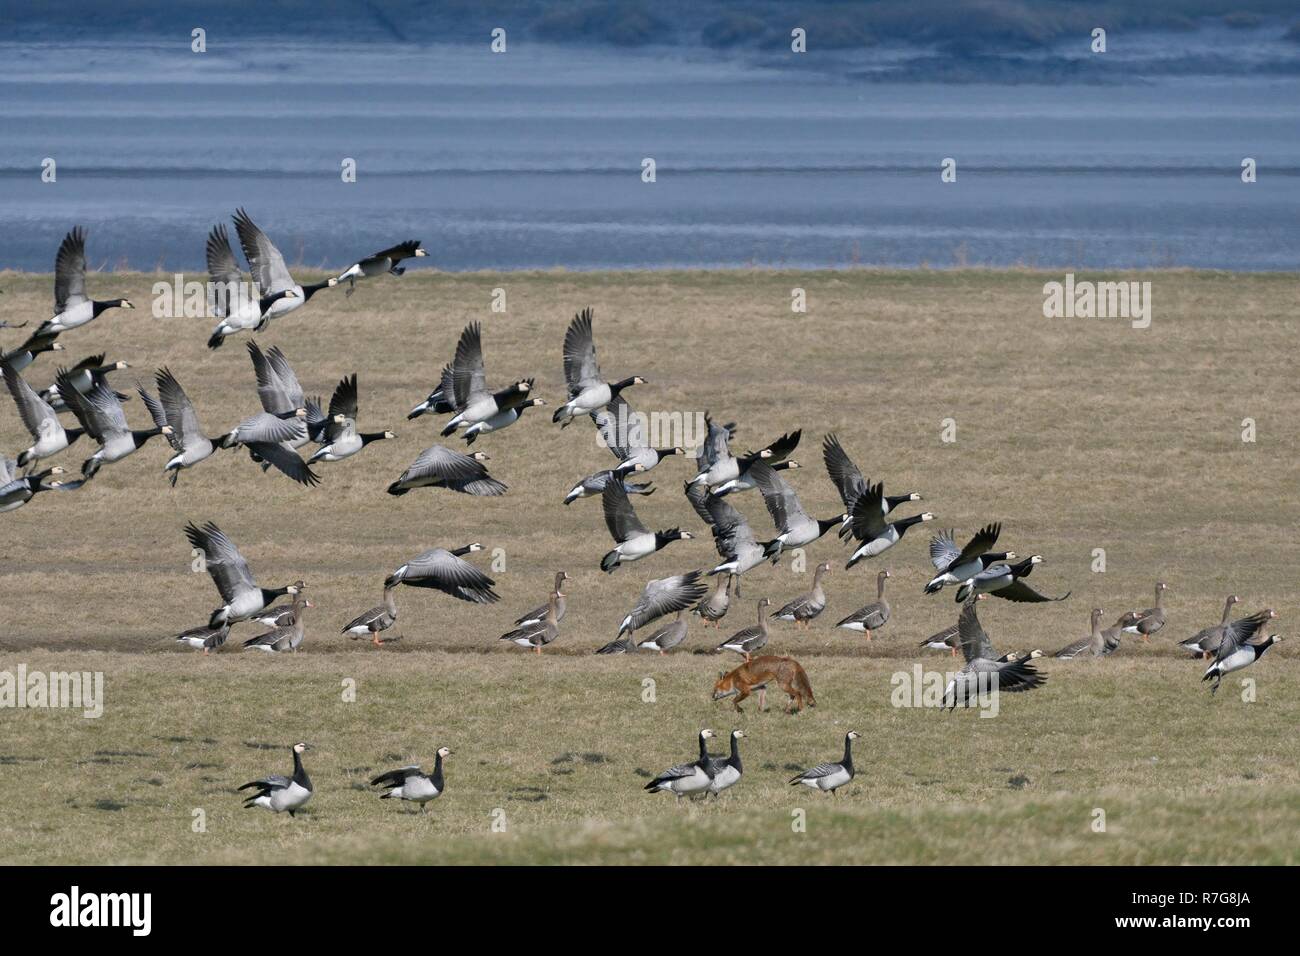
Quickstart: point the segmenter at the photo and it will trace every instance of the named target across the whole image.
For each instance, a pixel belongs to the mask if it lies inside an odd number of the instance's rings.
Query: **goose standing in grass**
[[[229,635],[231,628],[230,623],[224,623],[214,628],[206,625],[190,629],[179,634],[176,638],[177,642],[197,650],[201,650],[204,655],[223,646]]]
[[[18,476],[16,470],[16,461],[0,458],[0,513],[10,512],[25,506],[38,492],[56,490],[74,490],[84,484],[84,479],[65,483],[57,478],[65,472],[63,468],[56,466],[31,475]]]
[[[58,333],[33,334],[19,347],[7,352],[0,353],[0,364],[10,368],[17,372],[25,370],[38,356],[47,352],[64,350],[64,346],[56,340]]]
[[[1100,608],[1094,608],[1091,613],[1091,631],[1089,636],[1075,641],[1058,650],[1054,656],[1059,659],[1068,660],[1086,656],[1103,657],[1113,653],[1119,646],[1118,635],[1111,643],[1103,631],[1100,623],[1104,610]]]
[[[960,703],[965,706],[978,697],[988,693],[1011,693],[1028,691],[1043,685],[1048,679],[1033,667],[1032,658],[998,661],[990,640],[980,624],[977,614],[978,600],[972,599],[964,605],[958,621],[960,646],[966,663],[947,685],[943,699],[950,711]]]
[[[852,742],[862,736],[855,731],[850,731],[845,735],[843,756],[839,762],[824,762],[804,771],[789,780],[789,785],[803,785],[824,792],[836,793],[838,789],[851,781],[856,776],[852,756]]]
[[[220,447],[221,437],[213,438],[204,434],[193,404],[170,370],[164,367],[156,373],[158,395],[155,399],[140,385],[137,389],[157,428],[171,427],[166,436],[176,454],[165,464],[164,472],[170,475],[170,485],[175,488],[181,470],[190,468],[206,460]]]
[[[407,271],[400,263],[409,258],[427,257],[428,253],[420,244],[418,240],[408,240],[392,247],[370,255],[351,265],[336,278],[336,282],[348,281],[349,285],[346,296],[350,297],[353,293],[358,279],[371,278],[387,274],[399,277]]]
[[[811,622],[823,612],[827,604],[827,597],[823,587],[823,578],[831,573],[831,567],[828,562],[824,562],[816,567],[811,590],[797,597],[779,609],[773,616],[777,620],[793,621],[804,629],[808,628]]]
[[[134,309],[128,299],[90,300],[86,294],[85,287],[86,262],[84,230],[79,225],[65,236],[57,252],[55,267],[55,301],[53,317],[37,328],[36,336],[48,336],[86,325],[107,310],[113,308]]]
[[[380,799],[398,799],[417,803],[423,814],[428,802],[440,796],[445,790],[443,760],[454,752],[444,746],[436,750],[434,768],[429,775],[424,774],[418,765],[410,765],[378,775],[369,782],[372,787],[380,787],[387,791],[380,795]]]
[[[720,629],[722,619],[729,609],[731,585],[733,579],[733,575],[725,575],[717,578],[713,592],[692,609],[692,613],[697,615],[705,622],[706,626],[711,623],[716,629]]]
[[[668,624],[655,630],[650,637],[637,643],[637,649],[657,652],[662,656],[668,651],[680,645],[685,640],[688,630],[688,624],[683,615],[683,611],[679,610],[674,620]]]
[[[57,379],[61,386],[60,391],[85,433],[99,443],[100,448],[82,464],[82,476],[87,479],[92,478],[104,464],[118,462],[134,453],[150,439],[158,435],[171,435],[172,427],[166,424],[143,430],[133,430],[129,427],[123,407],[111,389],[101,380],[86,394],[79,393],[69,380],[66,370],[60,370]]]
[[[921,642],[919,646],[926,649],[942,651],[947,650],[951,656],[955,656],[957,652],[959,633],[958,625],[954,623]],[[975,599],[980,600],[985,599],[988,595],[976,595]]]
[[[101,380],[106,381],[109,374],[116,371],[126,370],[130,365],[124,361],[105,363],[105,353],[100,353],[82,359],[68,370],[68,377],[76,389],[84,395]],[[67,412],[69,409],[59,392],[57,381],[41,393],[41,398],[48,402],[55,412]],[[129,396],[115,391],[115,397],[122,402],[129,400]]]
[[[740,578],[746,572],[764,563],[767,559],[767,549],[771,542],[758,543],[747,521],[739,511],[725,501],[710,494],[700,484],[687,487],[687,496],[698,515],[711,527],[716,550],[723,561],[710,571],[710,575],[726,573],[736,578],[735,594],[740,597]]]
[[[765,549],[775,564],[778,560],[783,549],[803,547],[816,541],[828,531],[841,524],[845,516],[841,514],[827,519],[814,519],[807,514],[793,489],[766,462],[758,461],[750,467],[749,474],[759,490],[772,520],[779,534]]]
[[[341,632],[356,638],[368,636],[375,646],[381,646],[384,642],[378,635],[393,626],[398,616],[394,588],[384,587],[382,603],[358,616],[344,626]]]
[[[643,473],[652,469],[665,457],[685,454],[685,450],[679,447],[652,448],[644,437],[643,418],[633,411],[623,396],[619,393],[603,408],[590,414],[603,443],[619,460],[619,465],[613,471],[616,476],[623,478],[632,473]]]
[[[295,597],[290,613],[291,619],[290,623],[275,628],[247,640],[243,643],[244,647],[275,653],[291,652],[295,654],[305,639],[305,610],[316,606],[300,591]]]
[[[258,586],[245,560],[229,537],[211,521],[201,528],[191,523],[184,528],[186,536],[203,561],[205,568],[218,589],[224,604],[211,614],[208,625],[215,628],[224,623],[235,623],[251,619],[272,604],[275,599],[288,594],[296,597],[303,587],[301,583],[270,589]]]
[[[708,794],[716,797],[722,792],[739,782],[743,773],[743,766],[739,751],[739,740],[747,736],[742,730],[734,729],[730,736],[730,754],[726,757],[712,757],[706,771],[711,778],[708,788]]]
[[[1178,646],[1191,652],[1194,658],[1208,657],[1210,653],[1217,650],[1218,644],[1221,640],[1224,628],[1228,625],[1233,608],[1241,599],[1235,595],[1229,595],[1226,600],[1221,620],[1219,624],[1202,629],[1190,638],[1178,642]]]
[[[597,360],[593,336],[593,311],[588,307],[574,317],[566,331],[563,347],[563,362],[569,400],[555,410],[552,420],[566,427],[578,416],[597,412],[609,405],[625,388],[646,383],[642,377],[634,376],[610,383],[603,380]]]
[[[801,429],[782,436],[772,443],[756,453],[750,452],[735,461],[738,470],[734,476],[723,481],[707,485],[709,492],[719,497],[755,489],[757,485],[754,474],[754,467],[761,462],[766,464],[773,472],[800,468],[799,463],[788,457],[798,445],[801,438]]]
[[[757,601],[757,624],[741,629],[717,646],[716,651],[729,650],[742,655],[747,663],[753,655],[766,646],[769,636],[767,617],[770,600],[765,597]]]
[[[651,793],[661,791],[673,793],[677,798],[707,790],[712,780],[708,769],[712,759],[707,749],[707,741],[715,736],[713,731],[706,728],[699,733],[699,756],[694,762],[677,765],[669,768],[645,785],[644,790]]]
[[[1194,657],[1209,659],[1217,655],[1225,641],[1234,641],[1239,645],[1248,641],[1263,627],[1278,615],[1273,609],[1265,609],[1246,617],[1205,630],[1198,636],[1179,644],[1191,651]]]
[[[286,626],[293,623],[298,603],[298,594],[307,587],[304,581],[298,580],[291,587],[291,595],[293,599],[290,603],[277,605],[269,607],[249,618],[250,622],[259,623],[271,628]]]
[[[482,463],[490,459],[483,451],[467,455],[440,445],[434,445],[422,452],[397,480],[388,486],[388,495],[400,496],[415,488],[427,487],[442,488],[475,496],[500,496],[508,490],[506,485],[490,476]]]
[[[214,351],[222,346],[226,337],[243,331],[264,330],[274,308],[281,303],[299,298],[302,294],[291,287],[271,291],[266,285],[260,288],[256,300],[246,293],[247,286],[229,241],[225,225],[217,225],[209,234],[205,250],[207,267],[210,279],[208,298],[209,311],[221,321],[213,328],[206,346]]]
[[[533,650],[540,656],[543,647],[555,641],[559,637],[558,624],[558,604],[559,598],[558,593],[553,593],[548,603],[547,608],[540,621],[519,626],[501,636],[500,640],[507,641],[524,648]]]
[[[601,560],[601,569],[610,574],[623,563],[636,561],[655,553],[675,540],[691,540],[694,535],[676,528],[653,532],[649,531],[638,518],[620,482],[608,482],[603,493],[603,509],[606,525],[616,544],[615,548],[606,553]]]
[[[1139,635],[1143,641],[1149,642],[1150,636],[1161,630],[1166,622],[1165,610],[1163,606],[1164,596],[1169,587],[1163,582],[1157,582],[1155,586],[1155,606],[1142,611],[1136,621],[1123,629],[1127,632]]]
[[[612,480],[619,480],[612,469],[595,473],[580,480],[566,495],[563,502],[566,506],[576,499],[601,495],[607,483]],[[652,495],[655,489],[652,483],[635,483],[625,480],[620,480],[626,494]]]
[[[867,483],[858,467],[843,448],[835,434],[827,434],[823,441],[823,459],[828,475],[838,491],[847,513],[844,517],[844,524],[848,524],[854,504],[867,487]],[[901,504],[923,500],[921,495],[913,492],[901,495],[883,496],[881,500],[882,516],[887,515]]]
[[[292,777],[272,775],[245,784],[237,789],[241,791],[255,788],[257,792],[245,799],[244,808],[260,807],[276,813],[288,812],[291,817],[309,801],[313,793],[312,785],[302,761],[302,753],[310,748],[307,743],[299,742],[292,746],[294,769]]]
[[[886,569],[882,569],[877,576],[877,600],[854,612],[837,623],[837,627],[866,633],[868,641],[872,640],[873,632],[884,627],[890,619],[891,609],[885,594],[886,583],[892,574]]]
[[[263,296],[271,296],[273,300],[265,315],[265,321],[281,317],[302,307],[319,291],[337,286],[339,280],[331,277],[314,284],[304,286],[298,283],[290,273],[280,252],[263,231],[253,221],[241,207],[233,216],[239,241],[251,273]],[[273,298],[280,293],[285,293],[281,298]]]
[[[483,604],[496,602],[500,597],[492,590],[496,582],[470,563],[464,560],[464,555],[484,550],[481,544],[476,542],[453,550],[437,548],[426,551],[397,568],[385,581],[384,588],[391,588],[398,584],[438,590],[464,601]]]
[[[489,389],[486,378],[481,339],[481,324],[476,322],[465,327],[458,342],[453,363],[453,402],[456,413],[440,432],[444,438],[460,430],[492,421],[494,430],[510,423],[501,414],[525,402],[534,383],[532,378],[519,380],[507,388],[494,392]]]
[[[995,523],[983,527],[960,551],[956,546],[951,529],[932,536],[929,548],[931,562],[938,573],[924,587],[925,594],[935,593],[948,584],[963,585],[993,564],[1013,560],[1018,556],[1013,552],[988,552],[1000,536],[1001,524]]]
[[[1206,671],[1202,678],[1203,682],[1213,680],[1211,688],[1212,696],[1217,693],[1222,678],[1230,673],[1244,668],[1254,663],[1272,646],[1282,640],[1281,635],[1273,634],[1261,641],[1254,641],[1247,638],[1243,632],[1230,633],[1220,645],[1215,660]]]
[[[564,592],[564,581],[572,580],[565,570],[556,571],[552,593],[555,599],[557,623],[563,620],[567,609],[567,596]],[[539,623],[550,607],[550,600],[547,602],[518,617],[514,622],[516,626],[522,627]]]
[[[355,374],[342,378],[331,399],[321,446],[308,460],[309,465],[318,461],[337,462],[355,454],[374,441],[392,439],[397,437],[390,431],[360,433],[356,428],[356,420],[358,412],[357,377]]]
[[[684,574],[653,580],[646,584],[637,602],[621,622],[617,637],[621,638],[626,634],[630,636],[638,629],[666,614],[686,609],[701,599],[706,591],[706,586],[699,580],[701,573],[698,569]]]
[[[1028,576],[1036,565],[1043,562],[1042,556],[1035,554],[1020,562],[1013,564],[1003,561],[991,564],[972,578],[970,582],[959,587],[956,596],[956,603],[964,603],[972,593],[988,593],[1003,599],[1019,603],[1036,603],[1062,601],[1069,597],[1071,592],[1055,598],[1044,596],[1022,580]]]
[[[887,523],[882,510],[883,494],[883,482],[867,487],[855,502],[850,512],[849,522],[840,532],[840,536],[846,538],[851,536],[862,543],[857,547],[846,564],[846,571],[862,560],[878,556],[899,542],[908,529],[914,525],[934,519],[934,514],[927,512]]]
[[[40,397],[23,378],[20,373],[8,365],[3,365],[0,370],[17,407],[20,419],[35,442],[17,456],[17,466],[24,469],[44,458],[50,457],[67,448],[86,432],[81,427],[65,429],[51,405]]]

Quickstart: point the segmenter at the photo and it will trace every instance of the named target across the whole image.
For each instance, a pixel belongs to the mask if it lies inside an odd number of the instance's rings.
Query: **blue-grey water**
[[[404,238],[422,239],[440,269],[650,267],[1018,265],[1053,267],[1212,267],[1237,270],[1290,270],[1300,267],[1300,87],[1297,75],[1141,77],[1117,70],[1113,82],[1008,85],[893,82],[869,78],[875,50],[834,63],[694,53],[516,45],[503,55],[481,47],[265,42],[229,45],[216,38],[200,56],[178,43],[0,44],[0,268],[49,271],[59,239],[75,223],[90,229],[89,255],[97,267],[201,269],[206,230],[243,205],[294,262],[333,267]],[[1259,161],[1258,183],[1241,183],[1242,157]],[[1145,56],[1186,41],[1174,36],[1150,39]],[[957,182],[941,183],[940,162],[957,160]],[[341,182],[342,159],[356,159],[357,182]],[[57,161],[57,182],[41,182],[41,161]],[[646,156],[657,162],[657,182],[641,181]]]

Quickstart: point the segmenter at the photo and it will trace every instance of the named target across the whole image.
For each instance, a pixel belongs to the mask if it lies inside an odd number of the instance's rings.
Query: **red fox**
[[[730,672],[722,675],[715,684],[713,695],[715,701],[734,696],[733,704],[736,711],[743,712],[739,704],[755,690],[759,692],[759,705],[761,712],[766,710],[766,683],[774,680],[790,697],[787,713],[796,713],[802,710],[805,700],[809,707],[815,707],[816,703],[807,675],[799,663],[791,657],[767,655],[754,658]]]

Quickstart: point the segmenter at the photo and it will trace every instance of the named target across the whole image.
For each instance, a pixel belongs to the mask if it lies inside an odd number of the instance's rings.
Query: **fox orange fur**
[[[758,690],[760,710],[766,710],[765,699],[766,682],[775,681],[791,698],[786,713],[796,713],[802,710],[805,703],[810,707],[816,707],[816,702],[806,672],[797,661],[789,657],[767,655],[754,658],[720,677],[715,684],[713,695],[715,701],[734,696],[733,704],[736,711],[741,712],[740,703],[750,695],[752,691]]]

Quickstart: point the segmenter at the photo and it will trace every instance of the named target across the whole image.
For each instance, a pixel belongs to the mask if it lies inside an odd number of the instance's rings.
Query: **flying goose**
[[[1089,636],[1070,643],[1055,653],[1054,657],[1065,660],[1086,656],[1099,657],[1107,656],[1115,651],[1119,645],[1118,634],[1113,641],[1108,640],[1099,623],[1104,612],[1102,608],[1094,608],[1091,613],[1091,631]]]
[[[110,373],[127,369],[130,365],[124,361],[105,363],[105,353],[100,353],[82,359],[68,370],[70,380],[76,389],[84,395],[88,391],[100,380],[105,380]],[[56,382],[40,393],[42,399],[49,403],[55,412],[65,412],[69,410],[59,391],[59,387]],[[129,396],[115,391],[115,397],[124,402],[129,400]]]
[[[35,333],[29,337],[22,345],[8,352],[0,352],[0,364],[11,368],[16,372],[24,371],[40,354],[51,351],[64,351],[64,346],[56,340],[58,332],[43,334]]]
[[[736,728],[730,735],[730,754],[726,757],[712,757],[706,770],[711,778],[708,788],[708,794],[716,797],[723,791],[738,783],[743,773],[743,766],[738,747],[738,740],[748,735]]]
[[[851,781],[856,774],[852,758],[852,742],[862,736],[855,731],[849,731],[845,736],[843,758],[838,762],[824,762],[804,771],[789,780],[790,785],[804,785],[823,792],[836,793],[838,789]]]
[[[687,622],[683,617],[683,611],[679,609],[674,620],[654,631],[650,637],[637,643],[637,648],[641,650],[656,651],[662,656],[669,650],[681,644],[686,639],[688,628]]]
[[[607,406],[590,414],[603,443],[621,462],[612,472],[621,479],[632,473],[643,473],[652,469],[665,457],[686,454],[681,447],[653,448],[647,442],[644,435],[643,419],[634,412],[621,394],[616,394]]]
[[[766,462],[758,461],[749,466],[749,475],[759,489],[770,516],[780,534],[764,549],[776,564],[783,549],[801,547],[811,544],[833,528],[841,524],[845,515],[841,514],[828,519],[814,519],[807,514],[793,489]]]
[[[245,799],[244,808],[260,807],[278,813],[287,811],[291,817],[308,802],[313,792],[312,784],[303,766],[301,755],[305,750],[310,749],[308,744],[300,742],[293,745],[294,772],[292,777],[273,775],[245,784],[237,789],[241,791],[255,787],[257,792]]]
[[[878,556],[899,542],[909,528],[914,525],[934,519],[934,514],[927,512],[887,523],[882,509],[883,495],[883,483],[877,483],[867,487],[855,502],[850,511],[850,521],[840,532],[841,537],[847,538],[851,536],[862,543],[857,547],[846,564],[846,571],[862,560]]]
[[[602,494],[607,483],[616,477],[612,469],[595,473],[582,479],[566,494],[563,503],[567,505],[580,498],[590,497]],[[629,495],[635,494],[646,495],[654,494],[655,489],[652,483],[638,484],[623,480],[622,484],[625,492]]]
[[[306,287],[297,283],[289,271],[280,252],[261,229],[253,221],[241,207],[233,216],[239,241],[253,277],[263,296],[271,296],[274,300],[265,316],[265,322],[283,316],[304,306],[316,292],[337,286],[339,279],[331,277]],[[280,298],[273,298],[280,293],[288,293]]]
[[[309,459],[308,464],[319,461],[336,462],[355,454],[374,441],[392,439],[397,437],[390,431],[360,433],[355,429],[358,409],[357,392],[357,377],[355,373],[343,378],[337,386],[331,399],[321,446]]]
[[[184,631],[176,637],[176,641],[194,649],[202,651],[205,656],[212,650],[220,647],[224,644],[230,633],[231,627],[230,623],[224,623],[214,628],[208,625],[204,625]]]
[[[822,583],[825,576],[830,574],[831,566],[827,561],[816,566],[811,590],[793,599],[778,610],[773,616],[777,620],[792,621],[806,630],[811,622],[825,610],[827,599]]]
[[[739,476],[719,485],[710,487],[709,492],[717,497],[721,498],[733,493],[748,491],[758,487],[753,475],[753,468],[756,461],[743,469]],[[800,462],[791,459],[774,462],[768,466],[773,471],[795,470],[801,467]]]
[[[421,247],[418,240],[409,240],[366,257],[350,266],[336,278],[336,282],[349,281],[349,286],[346,296],[350,297],[355,290],[355,284],[358,279],[371,278],[386,274],[401,276],[406,272],[405,267],[398,265],[404,260],[409,258],[428,257],[428,252]]]
[[[1220,624],[1202,629],[1190,638],[1178,642],[1178,646],[1190,651],[1195,658],[1203,657],[1208,658],[1210,653],[1217,651],[1218,644],[1221,640],[1223,629],[1227,626],[1230,619],[1233,606],[1241,601],[1237,595],[1229,595],[1226,600]]]
[[[829,477],[835,485],[847,512],[851,512],[859,496],[865,491],[868,484],[858,467],[844,450],[836,435],[828,434],[823,439],[823,459]],[[901,495],[883,496],[881,500],[882,515],[886,515],[903,503],[923,500],[921,495],[913,492]],[[845,519],[846,525],[850,515],[846,513]]]
[[[437,749],[433,771],[426,776],[418,765],[410,765],[378,775],[370,781],[370,786],[383,788],[387,791],[380,795],[380,799],[398,799],[417,803],[421,813],[425,811],[426,804],[441,795],[445,788],[443,766],[444,759],[454,753],[445,746]]]
[[[770,600],[765,597],[757,602],[757,624],[741,629],[717,646],[715,651],[730,650],[743,656],[748,663],[752,656],[768,643],[769,634],[767,623],[767,616]]]
[[[329,420],[321,408],[320,398],[307,399],[295,372],[280,348],[276,346],[263,353],[256,342],[248,342],[247,349],[254,368],[259,400],[266,412],[281,417],[290,412],[297,414],[299,409],[306,410],[301,423],[295,426],[295,436],[286,442],[291,449],[301,448],[311,440],[321,444]]]
[[[36,336],[58,334],[87,324],[110,308],[134,309],[128,299],[92,300],[87,297],[85,290],[86,259],[85,252],[85,231],[78,225],[64,237],[57,252],[55,267],[55,301],[53,317],[37,328]]]
[[[889,603],[885,596],[886,581],[892,576],[888,569],[882,569],[877,576],[877,600],[854,612],[837,623],[836,627],[867,633],[867,640],[871,641],[873,631],[878,630],[886,625],[890,619],[891,611]]]
[[[64,473],[64,469],[58,466],[25,476],[18,476],[15,470],[16,462],[0,457],[0,514],[16,510],[28,503],[38,492],[54,490],[74,490],[84,484],[84,479],[65,483],[55,477]]]
[[[732,575],[727,575],[717,578],[713,592],[692,609],[692,613],[700,616],[706,625],[712,623],[716,630],[721,628],[720,621],[727,613],[729,606]]]
[[[993,564],[1013,560],[1018,556],[1013,552],[988,552],[1000,536],[1001,524],[995,523],[983,527],[960,551],[956,547],[951,529],[932,536],[929,548],[931,561],[938,573],[924,588],[925,593],[935,593],[948,584],[962,585]]]
[[[558,592],[552,594],[545,613],[540,621],[516,627],[499,638],[503,641],[508,641],[521,647],[533,649],[539,656],[542,652],[542,648],[558,638],[558,606],[559,596]]]
[[[788,458],[797,447],[801,439],[802,430],[798,429],[793,432],[785,434],[758,452],[748,452],[738,458],[731,459],[735,466],[735,474],[720,481],[710,482],[706,480],[710,493],[722,497],[730,493],[747,491],[757,487],[752,471],[754,465],[761,461],[766,462],[773,471],[800,468],[799,463]],[[732,469],[726,463],[713,471],[728,475]]]
[[[625,388],[646,383],[642,377],[635,376],[610,383],[602,379],[593,339],[592,310],[588,307],[576,315],[567,329],[563,346],[563,362],[569,400],[555,410],[552,420],[566,427],[579,415],[597,412],[612,402]]]
[[[302,295],[292,285],[272,291],[268,286],[261,286],[256,300],[246,293],[247,286],[231,246],[225,226],[220,223],[210,231],[205,250],[207,267],[210,279],[208,291],[208,311],[220,320],[213,329],[207,342],[207,348],[214,350],[222,346],[226,337],[243,331],[264,330],[273,311],[280,303],[297,299]]]
[[[989,693],[1011,693],[1031,690],[1044,684],[1048,678],[1033,667],[1031,658],[1000,661],[995,658],[991,642],[980,624],[977,614],[977,600],[970,600],[963,607],[958,621],[960,646],[966,663],[945,688],[944,701],[952,711],[959,702],[966,706],[977,697]]]
[[[483,451],[467,455],[440,445],[434,445],[422,452],[397,480],[388,486],[388,494],[400,497],[415,488],[426,487],[445,488],[474,496],[500,496],[506,492],[507,486],[489,475],[482,463],[490,458]]]
[[[698,569],[684,574],[653,580],[646,584],[637,602],[621,622],[617,637],[633,633],[638,629],[666,614],[688,608],[702,597],[706,591],[706,586],[699,580],[701,573]]]
[[[1262,641],[1250,641],[1236,632],[1225,639],[1220,645],[1214,661],[1203,675],[1202,682],[1213,680],[1211,688],[1212,696],[1216,693],[1222,678],[1230,673],[1244,668],[1255,662],[1271,646],[1279,642],[1284,638],[1277,634],[1270,635]]]
[[[563,589],[565,581],[572,580],[565,570],[556,571],[552,593],[556,599],[556,619],[557,623],[563,620],[567,609],[567,597]],[[540,623],[550,605],[549,599],[548,602],[533,609],[517,618],[514,623],[519,627]]]
[[[731,453],[728,442],[735,432],[734,423],[717,426],[706,412],[705,420],[708,429],[705,441],[697,456],[698,473],[688,481],[690,485],[702,484],[713,494],[721,496],[731,491],[747,490],[755,486],[748,476],[749,469],[757,460],[767,460],[770,464],[783,463],[797,446],[801,437],[801,430],[784,435],[769,445],[755,452],[747,452],[738,458]]]
[[[534,382],[532,378],[519,380],[507,388],[494,392],[487,385],[481,341],[481,324],[476,322],[465,327],[458,342],[453,363],[453,402],[456,413],[440,431],[443,438],[452,435],[459,429],[466,429],[481,423],[494,422],[493,429],[504,427],[509,423],[501,414],[520,405],[527,399]]]
[[[1034,603],[1062,601],[1069,597],[1071,591],[1055,599],[1039,593],[1022,580],[1030,574],[1034,566],[1043,562],[1042,556],[1036,554],[1016,564],[1001,561],[990,565],[957,589],[956,602],[963,603],[973,593],[989,593],[997,597],[1020,603]]]
[[[145,430],[130,430],[122,404],[103,380],[98,381],[90,391],[83,395],[72,385],[66,370],[61,369],[56,379],[60,385],[60,391],[80,425],[89,436],[99,443],[100,448],[82,463],[82,476],[87,479],[93,478],[103,464],[118,462],[132,454],[154,436],[172,434],[172,426],[164,425]]]
[[[408,420],[413,420],[427,413],[440,414],[450,414],[455,411],[454,396],[454,367],[450,363],[444,366],[440,374],[439,384],[429,394],[425,400],[413,407],[407,416]]]
[[[276,598],[288,594],[296,596],[302,589],[301,583],[277,588],[263,588],[258,586],[245,560],[228,536],[211,521],[201,528],[190,522],[185,529],[185,533],[193,548],[197,549],[207,570],[225,603],[210,615],[209,626],[215,628],[224,623],[235,623],[251,619],[270,605]]]
[[[316,606],[300,592],[295,596],[290,615],[292,620],[289,624],[277,627],[244,641],[243,647],[275,653],[290,652],[295,654],[305,639],[304,623],[304,611]]]
[[[644,790],[651,793],[661,791],[673,793],[679,800],[682,796],[701,792],[708,788],[712,780],[708,770],[711,759],[707,749],[707,741],[715,736],[713,731],[706,728],[699,733],[699,756],[696,761],[671,767],[660,774],[644,786]]]
[[[14,368],[4,364],[0,370],[17,407],[19,416],[35,443],[18,454],[17,467],[24,468],[65,449],[85,433],[83,428],[64,428],[50,404],[41,398]]]
[[[1269,621],[1277,617],[1277,613],[1272,609],[1265,609],[1246,617],[1205,630],[1195,637],[1179,643],[1192,652],[1194,657],[1209,659],[1217,654],[1226,642],[1234,641],[1239,646],[1250,639]]]
[[[741,513],[727,502],[712,495],[699,484],[687,486],[686,495],[697,513],[712,529],[715,548],[723,561],[711,570],[710,575],[726,573],[736,578],[736,595],[740,597],[740,576],[767,561],[767,550],[771,542],[757,542],[750,526]]]
[[[1137,634],[1141,636],[1143,640],[1149,642],[1150,635],[1154,634],[1163,628],[1166,622],[1165,612],[1163,606],[1164,594],[1168,587],[1164,582],[1157,582],[1155,586],[1155,606],[1140,612],[1139,619],[1129,626],[1123,629],[1127,632]]]
[[[396,622],[398,614],[395,599],[394,588],[384,587],[383,600],[380,605],[365,612],[343,626],[341,633],[350,635],[354,638],[369,636],[374,646],[381,646],[384,642],[378,635],[389,628]]]
[[[464,601],[483,604],[496,602],[500,598],[492,589],[496,582],[476,567],[463,559],[464,555],[483,550],[482,544],[476,542],[453,550],[437,548],[426,551],[397,568],[385,581],[385,589],[401,584],[416,587],[436,589]]]
[[[137,386],[137,390],[149,411],[154,423],[160,430],[167,425],[171,429],[166,434],[169,442],[176,453],[165,465],[164,472],[169,473],[171,486],[175,487],[181,470],[193,467],[210,457],[221,445],[221,437],[211,438],[204,434],[192,402],[169,369],[165,368],[156,371],[157,398],[152,397],[142,386]]]
[[[255,342],[248,342],[248,349],[255,371],[259,399],[264,411],[246,418],[220,440],[221,447],[230,448],[242,445],[248,448],[251,456],[262,464],[263,470],[272,466],[295,481],[310,486],[318,484],[320,479],[294,450],[308,442],[314,430],[323,434],[325,419],[323,414],[314,415],[303,395],[296,376],[277,346],[264,354]]]
[[[649,531],[639,520],[620,482],[612,481],[607,483],[603,495],[603,509],[606,525],[616,544],[615,548],[606,553],[601,560],[601,569],[610,574],[623,563],[635,561],[657,552],[675,540],[690,540],[694,535],[676,528],[653,532]]]
[[[533,398],[506,408],[484,421],[473,424],[466,429],[463,436],[467,445],[472,445],[479,435],[501,430],[518,420],[528,408],[543,406],[547,403],[542,398]]]

